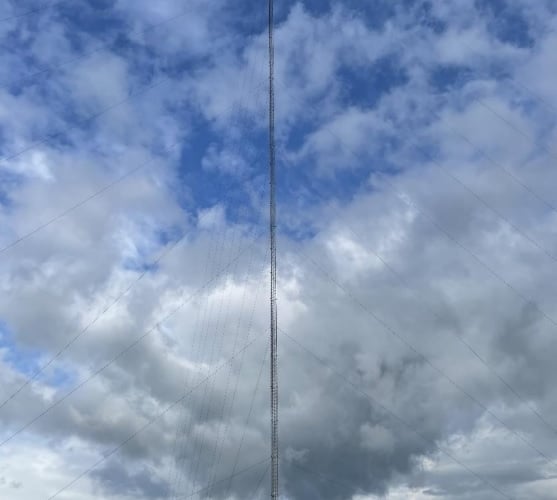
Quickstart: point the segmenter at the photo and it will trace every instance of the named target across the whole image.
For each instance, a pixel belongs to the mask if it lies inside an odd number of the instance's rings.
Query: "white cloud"
[[[484,406],[550,457],[554,435],[531,408],[551,421],[557,410],[554,358],[555,263],[458,183],[454,176],[549,252],[555,247],[556,212],[538,197],[555,204],[552,159],[540,146],[553,144],[557,95],[552,84],[555,35],[536,28],[556,21],[547,4],[517,3],[534,27],[535,46],[522,49],[500,38],[493,19],[470,2],[434,3],[431,11],[447,28],[438,32],[411,22],[421,9],[395,10],[380,28],[344,4],[319,14],[303,3],[292,4],[277,28],[277,113],[280,150],[279,318],[283,329],[424,435],[425,441],[282,336],[280,342],[282,481],[286,498],[495,498],[495,492],[442,452],[447,452],[513,497],[550,499],[555,486],[553,468],[480,407]],[[186,493],[217,479],[252,464],[268,454],[267,367],[262,364],[268,327],[266,242],[262,214],[266,213],[264,166],[254,161],[254,151],[265,149],[265,31],[250,29],[264,13],[253,9],[236,24],[224,18],[222,2],[193,2],[190,14],[170,22],[184,8],[180,2],[117,2],[101,12],[124,20],[124,29],[131,29],[131,49],[117,43],[45,77],[43,83],[0,90],[1,156],[10,156],[54,131],[71,130],[1,163],[0,246],[5,246],[146,161],[148,166],[0,254],[1,401],[25,381],[25,363],[44,363],[83,328],[87,330],[44,374],[0,410],[4,439],[144,334],[152,332],[34,424],[0,448],[0,496],[26,500],[54,493],[149,421],[253,339],[258,339],[115,455],[69,489],[66,498],[158,498],[173,489]],[[11,22],[20,50],[50,64],[77,57],[76,35],[86,51],[99,42],[53,10],[40,17],[38,31],[30,18]],[[408,77],[370,101],[346,93],[350,71],[371,75],[386,56]],[[263,467],[223,483],[206,497],[252,498]],[[220,187],[200,185],[194,173],[237,180],[259,168],[262,176],[237,191],[234,185],[217,202],[205,193]],[[438,90],[432,77],[439,64],[469,66],[473,80]],[[34,70],[30,60],[5,53],[0,57],[2,82]],[[75,117],[92,114],[165,77],[167,82],[120,104],[84,128],[76,127]],[[392,335],[393,331],[412,344],[463,389],[456,388]],[[457,339],[462,338],[522,396],[522,402]],[[479,102],[484,102],[532,139],[520,135]],[[340,481],[335,484],[296,468],[296,463]],[[419,153],[417,145],[431,152],[440,164]],[[300,190],[300,200],[286,192],[288,185]],[[160,22],[162,27],[144,33],[143,27]],[[453,127],[475,146],[453,134]]]

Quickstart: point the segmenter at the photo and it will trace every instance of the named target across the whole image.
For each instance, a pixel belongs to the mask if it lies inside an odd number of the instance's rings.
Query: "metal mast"
[[[275,124],[274,81],[274,44],[273,37],[274,21],[273,0],[268,0],[268,47],[269,69],[269,165],[270,199],[270,217],[269,222],[271,263],[270,276],[270,349],[271,357],[270,372],[271,406],[271,499],[278,500],[278,483],[279,479],[278,470],[278,384],[277,361],[277,311],[276,288],[277,267],[276,262],[276,208],[275,149]]]

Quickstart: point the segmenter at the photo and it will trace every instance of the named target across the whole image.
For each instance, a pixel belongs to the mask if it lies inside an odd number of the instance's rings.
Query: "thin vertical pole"
[[[276,259],[276,188],[275,169],[276,165],[275,154],[275,119],[274,86],[274,42],[273,37],[274,21],[273,0],[268,0],[268,45],[269,67],[269,149],[270,217],[269,222],[271,263],[270,276],[270,347],[271,359],[270,372],[271,406],[271,499],[278,500],[279,463],[278,448],[278,387],[277,358],[277,310],[276,287],[277,268]]]

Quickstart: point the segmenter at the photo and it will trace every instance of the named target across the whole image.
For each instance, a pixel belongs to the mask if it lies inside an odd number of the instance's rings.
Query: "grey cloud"
[[[162,479],[157,477],[154,470],[144,467],[132,472],[124,465],[115,460],[111,460],[101,468],[93,472],[92,476],[102,487],[105,492],[111,495],[140,495],[144,498],[156,499],[167,498],[169,492],[168,487]]]
[[[316,191],[331,178],[326,166],[353,164],[363,184],[341,201],[313,194],[319,201],[301,212],[298,199],[280,206],[280,327],[348,377],[359,389],[403,418],[423,438],[281,336],[280,355],[282,490],[288,499],[401,498],[492,499],[497,493],[445,455],[443,449],[512,497],[550,499],[555,486],[554,471],[546,462],[424,362],[302,256],[308,253],[357,299],[502,420],[551,457],[555,436],[532,412],[530,406],[553,422],[557,401],[551,383],[554,378],[555,327],[539,309],[552,316],[556,264],[416,151],[416,142],[426,141],[442,165],[547,249],[554,248],[554,212],[449,133],[453,125],[536,191],[551,201],[554,176],[537,143],[550,144],[556,132],[548,112],[535,110],[531,99],[498,78],[477,78],[491,63],[517,75],[552,104],[557,96],[548,85],[554,36],[539,32],[533,53],[504,43],[480,19],[474,3],[432,3],[431,10],[447,27],[423,37],[408,23],[419,10],[399,11],[380,29],[340,5],[319,16],[298,4],[289,11],[277,31],[279,114],[283,175],[303,168],[315,176]],[[268,375],[264,359],[267,328],[265,241],[257,235],[254,249],[246,250],[251,228],[230,219],[226,206],[184,208],[171,188],[179,183],[185,195],[196,187],[182,183],[180,151],[164,156],[159,147],[177,140],[192,141],[191,122],[202,116],[214,131],[231,137],[210,146],[203,163],[219,173],[231,153],[239,166],[253,163],[247,131],[264,132],[264,107],[240,81],[243,72],[263,76],[264,32],[244,39],[216,19],[222,4],[214,1],[186,20],[182,30],[166,30],[144,39],[134,31],[134,44],[150,46],[167,57],[205,57],[208,63],[162,87],[104,117],[91,131],[72,133],[67,149],[46,145],[6,167],[24,174],[26,182],[9,194],[16,204],[1,208],[2,240],[7,242],[54,215],[133,165],[152,158],[153,166],[3,254],[0,315],[19,347],[40,348],[46,359],[139,277],[141,270],[126,267],[127,258],[148,262],[164,248],[160,231],[185,233],[184,240],[152,269],[55,364],[78,383],[154,325],[240,251],[242,257],[200,295],[155,328],[152,334],[8,445],[26,455],[30,470],[23,479],[9,462],[0,487],[23,482],[13,498],[30,500],[34,486],[55,491],[150,421],[154,422],[74,488],[85,500],[97,496],[163,498],[170,493],[184,496],[224,477],[201,498],[249,498],[266,495],[265,463],[227,481],[227,477],[269,456]],[[30,87],[17,96],[2,90],[3,122],[19,113],[5,140],[7,151],[22,148],[30,138],[65,124],[52,114],[67,93],[83,113],[144,81],[134,62],[108,50],[95,60],[80,62],[81,80],[68,69],[45,83],[56,99],[50,109]],[[369,68],[394,47],[409,80],[381,97],[373,107],[344,105],[341,67]],[[70,389],[41,379],[0,410],[3,438]],[[452,95],[435,96],[428,74],[440,64],[462,64],[479,69],[475,81],[457,87]],[[116,2],[115,9],[139,28],[182,8],[174,2]],[[40,60],[76,55],[55,22],[34,44]],[[24,381],[6,345],[3,349],[1,397],[9,395]],[[502,122],[472,100],[479,96],[533,136],[534,142],[519,138]],[[453,336],[466,340],[527,402],[521,402]],[[249,335],[260,339],[193,392],[188,392],[246,343]],[[533,24],[552,19],[546,6],[519,2]],[[263,182],[246,187],[246,200],[262,213]],[[292,145],[284,138],[305,118],[310,128]],[[383,168],[354,157],[349,150],[381,156]],[[373,138],[380,130],[395,146],[385,149]],[[410,291],[382,264],[376,253],[398,271]],[[157,419],[161,412],[184,394],[184,400]],[[48,466],[36,467],[39,450]],[[175,103],[187,116],[169,113]],[[514,290],[490,273],[486,266],[505,279]],[[444,235],[431,219],[462,245]],[[209,27],[218,25],[216,42]],[[339,140],[328,140],[331,127]],[[410,39],[404,51],[397,42]]]

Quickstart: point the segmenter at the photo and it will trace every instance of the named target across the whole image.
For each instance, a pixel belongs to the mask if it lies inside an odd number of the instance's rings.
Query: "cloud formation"
[[[277,123],[279,179],[279,273],[281,486],[284,499],[429,499],[552,498],[557,485],[554,458],[557,406],[554,381],[557,205],[554,172],[557,100],[554,82],[557,11],[551,1],[372,2],[305,2],[281,2],[277,11]],[[0,14],[0,249],[0,423],[0,495],[15,500],[51,498],[263,498],[268,495],[269,432],[267,342],[266,13],[260,2],[86,0],[76,3],[6,3]]]

